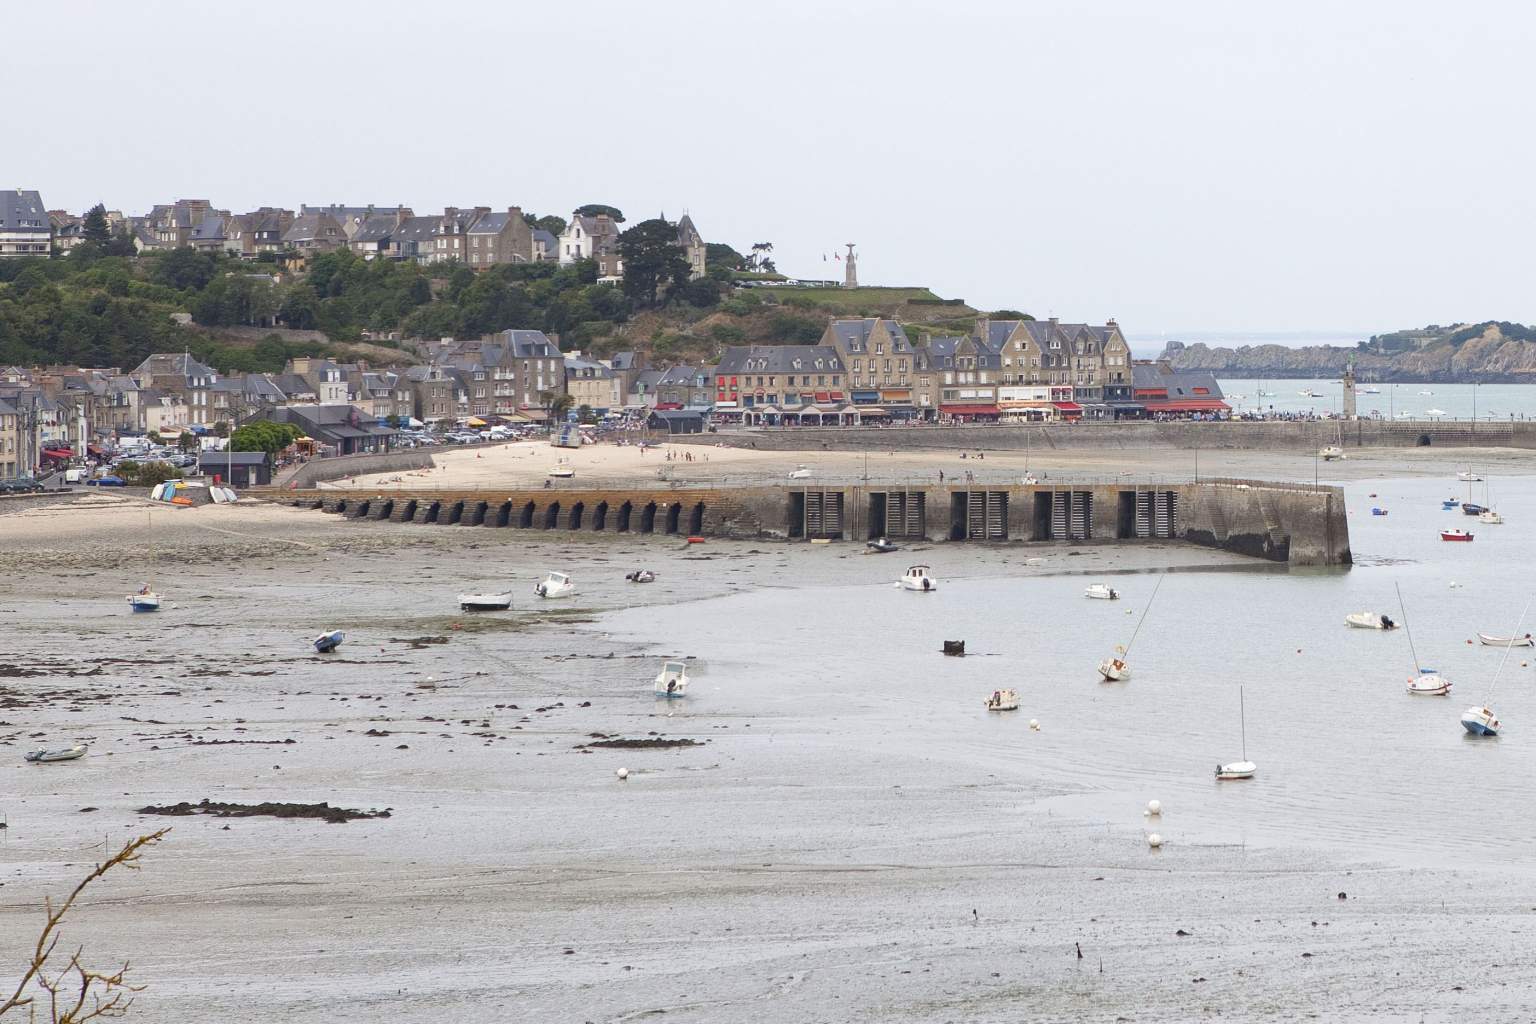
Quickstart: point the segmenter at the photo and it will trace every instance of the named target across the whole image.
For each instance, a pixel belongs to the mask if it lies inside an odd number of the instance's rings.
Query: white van
[[[84,484],[90,475],[90,470],[80,467],[72,467],[65,470],[65,482],[68,484]]]

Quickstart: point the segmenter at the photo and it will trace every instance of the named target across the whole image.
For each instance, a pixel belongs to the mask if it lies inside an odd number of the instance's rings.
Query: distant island
[[[1209,370],[1218,376],[1246,378],[1337,378],[1352,361],[1361,380],[1384,382],[1421,382],[1536,383],[1536,328],[1509,322],[1489,321],[1475,324],[1435,325],[1374,336],[1352,347],[1327,345],[1293,347],[1271,344],[1233,348],[1169,341],[1160,357],[1170,362],[1177,370]]]

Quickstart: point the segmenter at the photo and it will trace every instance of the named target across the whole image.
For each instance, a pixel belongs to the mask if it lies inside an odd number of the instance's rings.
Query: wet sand
[[[869,684],[831,680],[827,704],[790,713],[720,714],[657,705],[648,692],[666,637],[640,645],[605,632],[604,614],[776,586],[815,587],[893,579],[909,555],[863,556],[857,547],[599,537],[361,522],[266,505],[155,512],[156,582],[169,601],[160,616],[131,616],[123,597],[149,572],[142,503],[101,497],[91,504],[0,515],[0,612],[8,626],[0,699],[0,952],[14,963],[33,936],[43,894],[63,892],[109,845],[171,823],[171,838],[135,872],[100,882],[66,931],[98,961],[133,960],[141,1019],[167,1022],[499,1019],[732,1021],[1267,1020],[1520,1020],[1536,997],[1536,968],[1529,956],[1536,888],[1528,874],[1373,865],[1303,850],[1181,843],[1176,807],[1156,826],[1171,842],[1152,853],[1137,807],[1113,821],[1080,820],[1053,811],[1073,787],[931,757],[920,747],[851,752],[839,740],[837,701]],[[1272,570],[1220,552],[1163,544],[1131,547],[946,546],[918,557],[942,559],[946,578],[1208,566]],[[391,811],[390,818],[352,821],[147,816],[139,807],[205,799],[233,802],[292,801]],[[460,614],[457,591],[509,582],[516,602],[508,615]],[[91,742],[91,755],[70,765],[23,765],[21,751],[65,739]],[[592,749],[593,734],[700,740],[686,749]],[[530,585],[547,568],[573,572],[576,596],[536,605]],[[306,641],[332,626],[350,635],[336,656],[313,656]],[[655,585],[626,584],[622,574],[641,565],[657,570]],[[879,621],[849,625],[876,643]],[[786,671],[806,667],[788,648]]]

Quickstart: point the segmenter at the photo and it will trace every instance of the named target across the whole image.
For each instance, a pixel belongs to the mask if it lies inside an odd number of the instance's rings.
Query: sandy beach
[[[1058,811],[1075,787],[899,745],[849,752],[834,714],[811,709],[691,710],[651,700],[650,679],[669,639],[609,633],[610,616],[636,617],[770,588],[886,583],[900,566],[854,547],[718,541],[694,549],[662,537],[607,537],[372,523],[256,503],[154,513],[152,566],[145,504],[128,497],[0,514],[0,606],[9,636],[0,676],[0,948],[13,963],[32,939],[43,895],[62,893],[107,847],[168,824],[174,831],[137,872],[112,876],[92,890],[65,933],[99,963],[130,960],[143,992],[134,1018],[167,1022],[499,1019],[736,1021],[1261,1020],[1399,1020],[1522,1019],[1536,992],[1528,950],[1536,888],[1529,877],[1367,863],[1311,850],[1178,842],[1150,852],[1136,806],[1108,822]],[[1274,568],[1206,549],[1157,545],[1044,549],[954,545],[927,552],[952,580],[1187,567],[1269,572]],[[390,811],[390,817],[349,822],[139,814],[141,807],[201,801],[293,801]],[[515,590],[509,615],[464,615],[454,605],[459,589],[500,584]],[[52,767],[22,764],[21,751],[64,739],[91,743],[87,759]],[[151,573],[169,604],[159,616],[131,616],[123,596]],[[575,598],[536,604],[531,582],[556,566],[577,578]],[[350,639],[334,657],[316,657],[306,644],[321,628],[345,628]],[[593,748],[598,739],[692,739],[683,749]],[[626,584],[622,574],[643,564],[659,574],[655,585]]]

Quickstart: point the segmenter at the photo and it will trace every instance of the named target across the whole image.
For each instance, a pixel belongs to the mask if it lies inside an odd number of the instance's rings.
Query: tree
[[[720,285],[710,277],[702,277],[687,282],[681,289],[681,297],[691,305],[701,308],[708,308],[717,305],[720,300]]]
[[[183,431],[178,438],[178,448],[184,453],[190,453],[196,450],[199,445],[198,437],[189,431]]]
[[[999,320],[1033,320],[1034,318],[1028,314],[1015,310],[1005,309],[993,311],[988,314],[989,318]]]
[[[711,270],[721,268],[732,272],[748,270],[747,258],[728,244],[720,243],[706,243],[706,269]]]
[[[548,404],[552,420],[563,420],[567,412],[574,402],[569,393],[561,392],[552,396]]]
[[[691,269],[686,255],[677,242],[677,234],[674,226],[661,219],[653,219],[639,223],[619,236],[618,247],[624,266],[623,288],[626,295],[644,305],[654,307],[661,288],[665,285],[677,285],[687,282]]]
[[[152,443],[152,444],[159,445],[163,443],[163,436],[156,430],[147,431],[146,439]]]
[[[150,275],[153,282],[180,290],[202,290],[215,275],[215,267],[212,259],[189,248],[177,248],[159,257]]]
[[[266,420],[255,420],[240,427],[231,435],[228,447],[232,451],[262,451],[272,456],[292,444],[301,434],[299,428],[290,423],[278,423]]]
[[[159,842],[170,832],[167,828],[129,840],[118,853],[96,866],[56,907],[51,899],[45,900],[45,923],[33,946],[31,956],[10,996],[0,999],[0,1019],[14,1010],[25,1010],[29,1019],[59,1024],[83,1024],[88,1021],[124,1016],[131,1005],[133,994],[144,988],[127,983],[128,963],[111,972],[88,969],[82,961],[83,948],[77,948],[59,972],[54,974],[50,968],[59,942],[62,922],[86,888],[116,867],[137,871],[144,848]],[[34,994],[34,987],[47,995]]]
[[[590,405],[584,403],[577,408],[577,416],[579,421],[584,424],[591,424],[596,422],[595,412]]]
[[[314,290],[307,282],[293,286],[277,313],[277,318],[292,329],[314,329],[318,320],[319,299]]]
[[[212,430],[216,437],[223,438],[227,438],[230,433],[230,424],[226,421],[221,420],[214,423]]]
[[[395,414],[391,414],[386,419],[386,424],[391,428],[397,429],[401,427],[401,420],[399,416]]]
[[[600,204],[587,204],[577,208],[575,213],[584,216],[594,217],[606,213],[615,223],[623,223],[625,218],[620,210],[611,206]]]
[[[98,203],[89,210],[85,216],[82,231],[83,238],[86,242],[104,246],[111,241],[111,230],[106,215],[106,211],[103,204]]]
[[[179,469],[163,461],[136,462],[131,460],[117,464],[116,471],[129,486],[152,487],[173,479],[181,479],[184,475]]]

